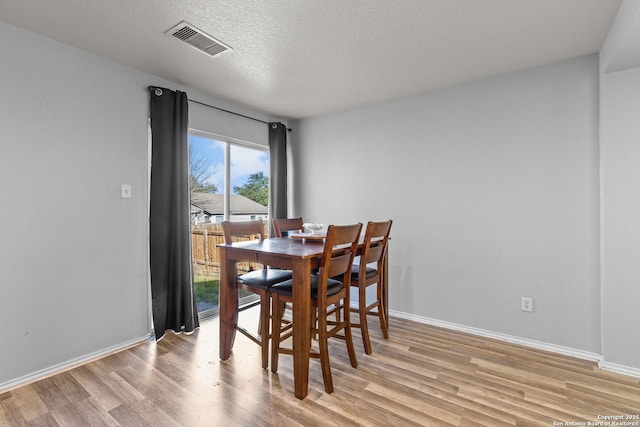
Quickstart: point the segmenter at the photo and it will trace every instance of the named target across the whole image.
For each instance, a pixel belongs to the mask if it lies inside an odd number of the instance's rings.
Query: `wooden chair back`
[[[365,266],[368,264],[381,262],[386,248],[392,224],[392,220],[380,222],[368,222],[365,233],[362,253],[360,259],[360,265]]]
[[[367,315],[378,315],[384,339],[388,338],[388,323],[386,305],[386,297],[387,291],[385,258],[392,220],[380,222],[368,222],[363,243],[363,247],[360,257],[358,271],[351,280],[351,284],[358,288],[358,308],[351,310],[359,313],[359,323],[352,323],[352,326],[360,328],[364,347],[366,354],[372,354],[372,349],[368,329]],[[366,292],[367,286],[377,284],[376,300],[372,302],[368,301]],[[367,266],[372,263],[376,263],[376,268],[372,270]]]
[[[238,288],[259,295],[259,300],[250,302],[238,307],[238,312],[243,311],[256,305],[260,306],[259,334],[257,335],[236,323],[235,328],[261,347],[262,365],[263,369],[268,367],[269,345],[270,337],[269,324],[271,295],[268,288],[276,283],[291,279],[291,273],[284,270],[276,270],[268,269],[266,265],[262,265],[260,270],[254,270],[237,277],[236,282]],[[265,228],[262,220],[254,220],[252,221],[223,221],[222,226],[225,243],[233,243],[234,238],[245,237],[253,240],[257,235],[261,241],[265,239]]]
[[[326,297],[327,289],[327,282],[329,278],[336,278],[343,282],[345,289],[349,289],[352,265],[357,249],[360,234],[362,227],[361,222],[353,225],[344,225],[342,226],[330,225],[327,230],[324,249],[318,274],[319,278],[318,297],[319,302]],[[318,306],[323,306],[320,302]]]
[[[226,243],[232,243],[235,237],[247,237],[258,236],[262,241],[265,237],[264,228],[264,224],[262,220],[254,220],[250,221],[222,221],[222,226],[225,242]]]
[[[303,219],[300,217],[296,218],[274,218],[273,221],[274,232],[276,237],[282,237],[286,235],[285,233],[292,231],[300,232],[304,232],[303,223]]]

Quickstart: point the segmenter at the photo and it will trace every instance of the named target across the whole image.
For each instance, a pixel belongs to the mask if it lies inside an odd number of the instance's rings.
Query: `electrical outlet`
[[[533,299],[530,297],[522,297],[521,300],[521,310],[527,312],[533,312]]]

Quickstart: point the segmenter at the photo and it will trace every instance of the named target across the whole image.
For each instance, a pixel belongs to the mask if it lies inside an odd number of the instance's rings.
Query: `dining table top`
[[[300,233],[295,236],[272,237],[263,239],[257,239],[241,241],[235,241],[231,243],[220,243],[215,246],[229,248],[236,248],[269,252],[275,252],[284,254],[291,253],[296,255],[315,254],[319,251],[323,251],[325,234],[310,234]],[[362,246],[365,237],[361,235],[358,242],[358,246]]]
[[[272,238],[233,242],[234,243],[222,243],[217,246],[233,250],[241,250],[276,254],[285,256],[289,255],[298,258],[310,258],[315,257],[324,250],[324,241],[315,239],[295,239],[288,237],[272,237]]]

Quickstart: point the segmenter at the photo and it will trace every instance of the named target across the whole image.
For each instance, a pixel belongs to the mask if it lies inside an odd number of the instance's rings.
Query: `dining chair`
[[[300,216],[296,218],[274,218],[273,221],[274,232],[276,237],[284,237],[288,236],[289,232],[295,231],[296,232],[304,232],[303,220]]]
[[[302,217],[298,217],[296,218],[273,218],[273,225],[275,237],[287,237],[293,232],[305,233],[304,223]],[[317,268],[313,272],[315,275],[317,272]]]
[[[372,353],[367,320],[367,315],[378,315],[381,330],[384,338],[388,340],[388,320],[386,316],[386,309],[383,296],[384,288],[387,284],[383,281],[384,273],[384,262],[392,221],[392,220],[381,222],[368,222],[363,243],[363,247],[358,264],[354,264],[352,269],[350,286],[358,288],[358,309],[351,307],[351,311],[359,313],[359,323],[352,323],[352,327],[360,327],[364,347],[366,355]],[[368,303],[366,289],[373,284],[377,285],[375,301]],[[368,266],[375,263],[375,268]]]
[[[259,304],[260,310],[258,336],[243,327],[236,325],[237,330],[262,347],[262,368],[268,368],[269,348],[270,307],[271,297],[270,288],[275,284],[283,282],[292,278],[291,270],[273,269],[269,268],[265,265],[261,269],[248,272],[236,277],[237,288],[259,295],[259,303],[254,302],[242,305],[237,309],[240,312]],[[264,225],[261,219],[252,221],[223,221],[222,226],[225,243],[232,243],[237,237],[247,237],[254,238],[258,235],[261,240],[265,239]]]
[[[275,237],[287,237],[293,232],[304,232],[304,223],[302,217],[298,217],[296,218],[272,218],[273,226]],[[285,309],[291,309],[290,305],[285,305]]]
[[[309,348],[310,357],[320,359],[326,393],[332,393],[333,389],[328,350],[328,339],[332,337],[339,338],[345,341],[351,365],[357,367],[356,355],[351,333],[349,310],[349,293],[352,264],[357,249],[362,223],[352,225],[338,226],[332,224],[328,227],[318,274],[310,275],[312,316],[317,312],[317,322],[311,321],[312,337],[317,326],[318,342],[318,353]],[[279,354],[293,354],[292,348],[285,348],[280,345],[292,335],[292,329],[290,324],[282,322],[282,303],[292,303],[293,280],[288,280],[272,287],[272,325],[271,372],[277,372]],[[328,318],[335,314],[335,320]]]

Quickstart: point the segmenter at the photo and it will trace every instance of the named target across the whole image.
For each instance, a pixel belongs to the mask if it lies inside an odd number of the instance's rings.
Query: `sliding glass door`
[[[237,221],[259,219],[268,222],[269,166],[269,153],[266,147],[238,143],[200,133],[193,133],[189,135],[191,171],[191,202],[190,207],[191,219],[192,258],[194,273],[194,281],[199,315],[203,317],[218,313],[219,267],[219,259],[216,245],[224,241],[220,223],[225,219]],[[250,265],[239,265],[239,269],[248,270]]]

